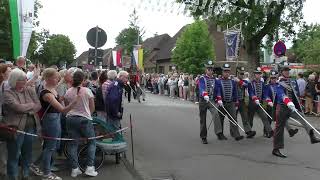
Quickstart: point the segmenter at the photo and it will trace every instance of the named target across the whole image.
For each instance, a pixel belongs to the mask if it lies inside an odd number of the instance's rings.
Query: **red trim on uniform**
[[[270,99],[266,99],[267,104],[268,103],[272,102],[272,100]]]
[[[252,99],[253,101],[258,100],[260,99],[256,96],[253,96]]]
[[[217,96],[216,99],[216,101],[222,100],[222,97],[221,96]]]
[[[286,106],[289,102],[293,102],[287,97],[286,96],[283,100],[283,101],[285,104]]]
[[[206,96],[208,96],[208,92],[205,91],[202,93],[203,97]]]
[[[239,83],[240,86],[243,86],[244,85],[244,81],[242,80],[240,80]]]

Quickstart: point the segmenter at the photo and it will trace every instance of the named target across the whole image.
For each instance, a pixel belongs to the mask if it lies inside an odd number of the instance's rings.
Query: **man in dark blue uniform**
[[[240,113],[242,121],[243,126],[248,138],[252,138],[257,134],[255,133],[257,132],[253,131],[248,119],[248,107],[245,101],[246,95],[246,91],[248,87],[249,82],[246,80],[244,80],[244,67],[240,67],[237,71],[237,76],[238,78],[236,80],[237,84],[238,104],[238,112]]]
[[[279,157],[286,158],[286,155],[285,155],[279,151],[284,148],[284,126],[286,125],[287,121],[290,117],[300,122],[306,130],[310,138],[312,144],[320,142],[320,140],[315,136],[314,131],[297,113],[304,117],[300,102],[298,98],[299,96],[299,91],[298,86],[296,80],[290,79],[289,74],[290,69],[288,66],[284,66],[281,70],[282,76],[276,89],[276,99],[277,103],[276,116],[276,126],[274,136],[274,142],[272,154]]]
[[[261,68],[258,67],[254,72],[255,78],[250,82],[248,86],[249,98],[249,107],[250,111],[248,113],[249,122],[252,128],[253,124],[253,121],[255,113],[256,112],[257,112],[264,125],[264,129],[266,130],[266,137],[271,138],[273,135],[273,131],[269,122],[268,123],[268,118],[264,111],[261,108],[260,102],[264,100],[268,102],[269,106],[271,104],[270,101],[271,98],[267,97],[267,95],[265,92],[265,85],[263,81],[261,76],[262,74]]]
[[[266,90],[265,91],[271,99],[272,100],[268,102],[268,105],[266,110],[268,113],[272,118],[273,119],[268,118],[270,125],[272,122],[272,121],[276,119],[276,115],[275,117],[276,112],[276,108],[277,104],[276,99],[276,89],[278,85],[279,85],[277,81],[278,79],[278,72],[274,70],[271,70],[270,75],[270,79],[269,83],[265,86]],[[293,129],[287,122],[286,124],[286,128],[288,132],[290,137],[293,137],[297,132],[298,134],[298,130],[297,128]],[[266,134],[266,130],[264,130],[265,135]]]
[[[231,68],[229,64],[224,64],[223,67],[223,71],[221,79],[217,81],[217,100],[220,110],[226,115],[230,114],[233,117],[228,117],[229,119],[237,121],[236,114],[236,104],[238,103],[237,86],[235,81],[230,78],[230,76]],[[244,138],[240,135],[239,131],[238,126],[233,124],[234,123],[230,123],[230,135],[235,138],[236,142]],[[221,123],[222,125],[220,130],[219,128],[219,132],[223,132],[223,128],[224,116],[220,115]]]
[[[209,110],[212,116],[212,120],[214,123],[214,128],[219,140],[225,140],[226,138],[222,133],[222,131],[218,131],[221,129],[221,122],[220,122],[217,110],[211,105],[215,105],[215,101],[217,90],[215,77],[214,79],[213,74],[213,67],[212,61],[209,61],[207,65],[206,66],[206,73],[205,75],[200,77],[199,82],[199,97],[200,95],[199,101],[200,123],[200,135],[203,144],[207,144],[207,129],[206,120],[207,110]]]

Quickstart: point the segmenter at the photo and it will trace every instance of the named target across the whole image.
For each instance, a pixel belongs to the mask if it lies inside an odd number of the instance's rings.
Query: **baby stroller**
[[[116,164],[120,163],[121,154],[124,158],[126,156],[127,144],[125,141],[121,132],[115,133],[115,132],[120,129],[118,129],[111,124],[105,121],[98,117],[93,117],[93,123],[96,136],[106,135],[110,133],[114,133],[110,137],[108,136],[104,138],[97,139],[97,143],[95,157],[95,166],[96,170],[100,168],[102,166],[105,159],[105,155],[113,155],[115,156]],[[79,168],[83,171],[85,170],[86,166],[87,158],[86,160],[87,154],[87,146],[85,142],[83,144],[79,146],[78,152],[79,162]],[[68,143],[65,144],[64,153],[67,158],[69,157],[67,150],[67,147]]]

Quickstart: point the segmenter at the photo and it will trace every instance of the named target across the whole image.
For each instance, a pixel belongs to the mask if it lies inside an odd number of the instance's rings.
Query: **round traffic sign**
[[[274,45],[274,54],[279,57],[284,56],[286,52],[286,45],[283,43],[285,42],[279,41]]]
[[[107,40],[107,36],[106,32],[102,29],[98,27],[93,27],[95,28],[92,28],[88,31],[87,36],[87,40],[89,44],[93,47],[95,47],[97,44],[97,48],[99,48],[103,46],[106,42]]]

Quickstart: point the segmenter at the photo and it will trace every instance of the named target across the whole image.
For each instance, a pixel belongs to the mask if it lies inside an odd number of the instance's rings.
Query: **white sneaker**
[[[89,176],[94,177],[98,175],[98,173],[99,172],[95,171],[95,167],[93,166],[87,166],[85,173],[85,174]]]
[[[72,169],[71,176],[72,177],[74,178],[77,177],[77,176],[82,174],[82,171],[78,168],[74,169]]]

